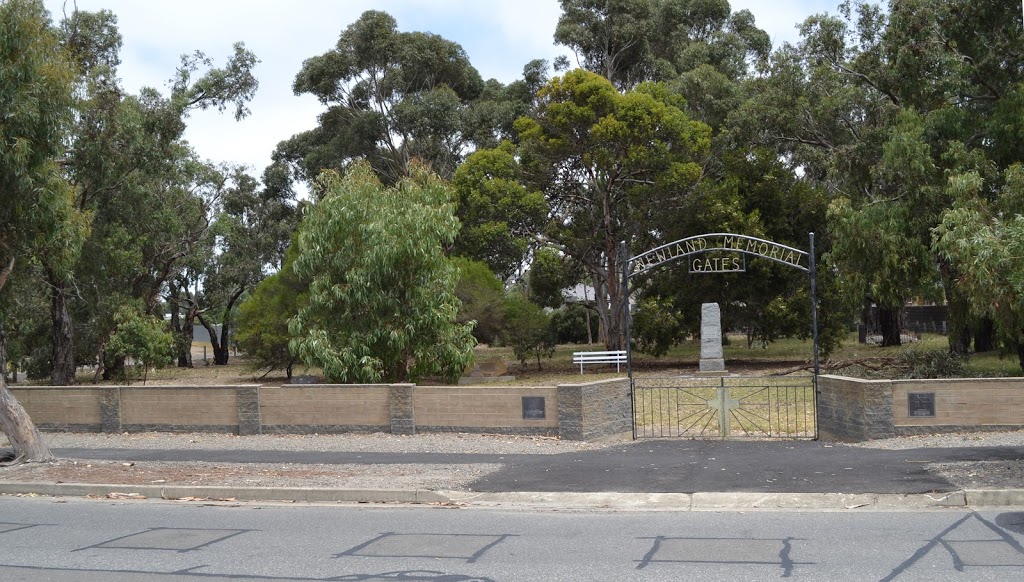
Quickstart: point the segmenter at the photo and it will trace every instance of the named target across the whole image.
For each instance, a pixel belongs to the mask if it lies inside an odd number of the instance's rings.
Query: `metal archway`
[[[667,263],[687,258],[691,272],[712,273],[732,273],[745,271],[745,258],[751,257],[770,260],[808,273],[810,277],[812,309],[813,369],[814,400],[817,400],[816,382],[820,371],[819,356],[818,310],[814,237],[813,231],[809,236],[809,252],[764,239],[735,233],[711,233],[693,236],[665,244],[632,257],[628,255],[625,241],[621,242],[620,253],[621,272],[624,297],[623,303],[626,346],[626,362],[632,397],[634,401],[634,438],[637,438],[635,400],[636,385],[633,373],[631,330],[631,316],[628,299],[632,291],[630,282],[633,277],[644,274]],[[719,413],[720,422],[729,409],[727,402],[728,389],[723,380],[720,392],[722,403]],[[689,258],[710,254],[718,255],[713,259]],[[744,257],[742,264],[736,256]]]

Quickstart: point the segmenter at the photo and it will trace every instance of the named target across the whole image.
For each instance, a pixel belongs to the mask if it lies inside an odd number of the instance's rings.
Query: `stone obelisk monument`
[[[722,333],[720,309],[718,303],[703,303],[701,309],[701,353],[698,374],[715,376],[726,374],[722,344]]]

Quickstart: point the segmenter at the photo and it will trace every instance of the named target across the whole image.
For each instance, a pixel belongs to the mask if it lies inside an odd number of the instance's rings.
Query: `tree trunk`
[[[54,456],[42,439],[38,430],[24,409],[10,391],[4,378],[0,375],[0,427],[12,445],[16,459],[25,462],[48,462],[54,460]]]
[[[585,318],[585,323],[587,331],[587,345],[594,343],[592,330],[591,317],[591,312],[590,308],[584,308]]]
[[[194,321],[193,317],[187,317],[180,330],[181,346],[179,350],[178,361],[178,367],[189,368],[193,368],[194,364],[192,358],[192,344],[194,340]]]
[[[57,284],[51,276],[51,308],[52,330],[51,357],[51,383],[56,386],[66,386],[75,384],[75,365],[73,341],[73,327],[70,315],[67,309],[65,290],[64,284]]]
[[[6,435],[14,450],[15,458],[23,462],[48,462],[54,460],[54,456],[43,441],[38,430],[22,406],[8,389],[5,373],[0,373],[0,429]],[[4,287],[8,277],[12,271],[15,263],[13,255],[0,270],[0,290]],[[3,359],[4,371],[6,368],[6,354]],[[4,327],[0,321],[0,328]]]
[[[220,338],[216,332],[215,326],[208,322],[201,314],[196,314],[201,324],[207,331],[211,342],[214,357],[214,363],[217,365],[226,365],[228,360],[227,345],[221,345]]]
[[[956,355],[967,355],[971,342],[971,330],[968,324],[969,316],[969,304],[966,297],[960,292],[957,282],[957,275],[953,268],[941,259],[939,263],[943,284],[946,291],[948,327],[948,340],[950,353]]]
[[[996,349],[996,341],[994,321],[990,318],[986,317],[981,320],[974,338],[974,352],[979,353],[990,352]]]
[[[214,328],[210,325],[200,316],[200,321],[204,327],[208,330],[213,348],[215,365],[227,365],[229,360],[230,340],[230,330],[232,322],[232,312],[234,305],[244,292],[246,287],[241,287],[234,292],[228,301],[224,309],[222,320],[220,338],[216,337]]]
[[[215,365],[228,365],[229,356],[230,336],[229,338],[230,315],[226,313],[221,326],[221,333],[219,341],[214,344],[214,361]]]
[[[900,334],[902,309],[898,307],[893,308],[878,306],[877,310],[880,329],[882,337],[882,347],[901,346],[901,339]]]
[[[188,365],[188,358],[190,351],[187,347],[182,336],[182,331],[180,317],[180,292],[178,286],[169,283],[170,291],[167,298],[170,306],[171,305],[169,326],[172,335],[175,339],[175,349],[177,360],[176,366],[182,368],[192,367]]]
[[[2,326],[0,326],[0,376],[5,382],[7,379],[7,355],[6,351],[7,339],[7,334],[6,329]]]
[[[175,306],[172,312],[172,327],[178,339],[178,346],[177,367],[184,368],[194,368],[194,363],[192,357],[192,346],[194,339],[195,320],[198,313],[198,307],[194,300],[185,287],[173,287],[171,301]],[[184,319],[180,314],[184,302],[186,304]]]
[[[1018,356],[1018,363],[1022,370],[1024,370],[1024,343],[1018,343],[1016,347]]]

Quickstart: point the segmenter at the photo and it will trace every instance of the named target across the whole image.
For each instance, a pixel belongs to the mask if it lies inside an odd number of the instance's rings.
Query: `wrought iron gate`
[[[815,375],[805,376],[765,377],[724,376],[720,377],[635,377],[632,381],[634,424],[634,438],[682,437],[687,438],[760,438],[813,439],[817,437]]]

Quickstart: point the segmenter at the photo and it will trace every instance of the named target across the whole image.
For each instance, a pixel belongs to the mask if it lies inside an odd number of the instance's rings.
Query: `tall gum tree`
[[[602,338],[609,349],[621,349],[624,342],[624,296],[620,280],[619,242],[624,241],[634,250],[650,226],[649,217],[682,206],[702,174],[702,159],[710,145],[710,127],[687,117],[684,100],[657,83],[645,83],[622,95],[606,78],[584,70],[574,70],[554,79],[539,92],[539,104],[531,115],[520,119],[516,125],[521,141],[520,151],[529,185],[545,194],[550,211],[548,224],[540,236],[543,243],[556,248],[585,268],[595,289]]]
[[[43,252],[49,253],[61,268],[73,262],[80,245],[83,222],[73,206],[72,190],[62,178],[55,161],[60,156],[71,119],[73,71],[63,57],[42,2],[27,0],[9,0],[0,4],[0,294],[15,266]],[[0,426],[14,448],[16,457],[25,461],[50,461],[53,457],[30,418],[8,389],[5,376],[0,373]]]
[[[319,127],[296,135],[278,145],[275,158],[289,162],[303,179],[312,182],[323,168],[341,171],[355,160],[365,157],[385,182],[394,182],[409,174],[411,160],[418,159],[427,163],[441,176],[450,177],[462,159],[462,150],[468,138],[463,120],[468,104],[483,92],[484,83],[461,46],[435,34],[419,32],[399,32],[394,17],[379,11],[368,11],[342,31],[335,47],[324,54],[307,59],[295,79],[293,89],[296,94],[313,94],[328,109],[319,116]]]
[[[194,111],[214,108],[220,111],[230,110],[238,120],[248,114],[247,105],[259,85],[252,72],[258,59],[240,43],[236,43],[227,62],[217,68],[202,51],[183,56],[172,77],[167,95],[146,87],[136,95],[125,94],[116,75],[121,45],[116,16],[107,11],[93,13],[76,10],[63,19],[61,41],[76,66],[76,118],[63,170],[75,187],[77,208],[93,216],[93,233],[86,243],[88,260],[79,262],[75,270],[76,293],[70,316],[54,314],[54,328],[62,328],[70,317],[75,319],[75,351],[81,360],[105,363],[103,346],[116,330],[115,313],[126,303],[139,300],[147,313],[156,314],[166,285],[184,270],[206,238],[216,202],[222,194],[224,179],[219,169],[200,160],[183,140],[188,116]],[[53,289],[66,282],[52,278]]]
[[[899,315],[907,298],[921,294],[919,281],[926,281],[933,268],[921,240],[907,237],[906,210],[895,205],[906,193],[899,182],[878,168],[900,111],[900,98],[894,92],[880,43],[887,16],[876,6],[864,6],[860,13],[844,3],[839,16],[818,13],[800,25],[802,40],[796,47],[787,43],[773,53],[764,74],[748,82],[745,102],[730,116],[738,138],[776,149],[781,159],[800,171],[805,179],[827,192],[835,202],[830,213],[828,227],[833,246],[826,258],[837,270],[851,303],[876,303],[883,322],[883,345],[899,345]],[[860,243],[876,242],[866,255]]]

